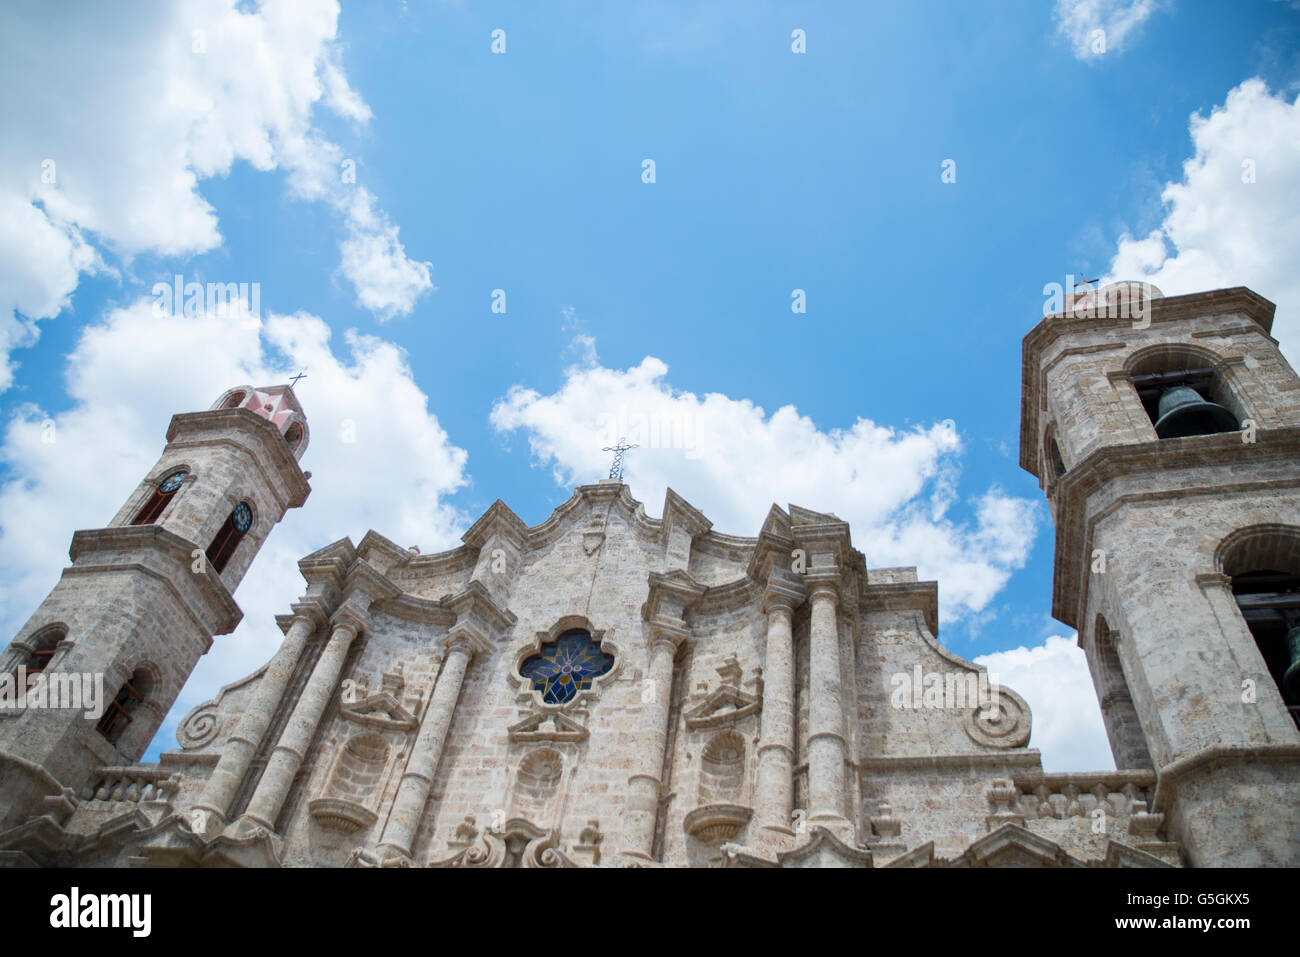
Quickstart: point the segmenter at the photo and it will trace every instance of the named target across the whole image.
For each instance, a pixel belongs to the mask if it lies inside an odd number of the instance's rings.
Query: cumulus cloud
[[[1167,184],[1162,193],[1166,213],[1160,226],[1142,238],[1123,234],[1109,269],[1108,279],[1147,279],[1170,295],[1245,284],[1278,304],[1273,334],[1290,353],[1300,344],[1300,232],[1300,189],[1300,96],[1292,101],[1271,94],[1261,79],[1249,79],[1230,91],[1223,106],[1214,108],[1208,117],[1193,113],[1190,125],[1195,154],[1184,163],[1182,182]]]
[[[939,578],[942,617],[949,620],[982,609],[1029,556],[1038,517],[1036,504],[991,487],[975,497],[969,518],[954,519],[961,443],[952,421],[900,430],[859,419],[849,428],[824,431],[790,405],[769,414],[750,401],[711,392],[702,396],[676,390],[667,381],[668,366],[653,356],[624,371],[599,366],[592,341],[583,343],[584,362],[569,369],[559,390],[548,395],[517,385],[492,408],[491,423],[504,434],[522,430],[537,461],[550,470],[561,488],[599,477],[610,461],[601,449],[624,437],[641,447],[628,455],[625,476],[637,496],[655,509],[669,485],[706,513],[721,532],[755,535],[773,501],[834,513],[852,524],[855,543],[875,567],[918,564],[922,576]]]
[[[186,687],[155,742],[155,748],[174,746],[174,723],[215,690],[263,665],[281,640],[272,618],[305,588],[295,564],[301,556],[347,534],[357,541],[369,528],[426,550],[453,547],[468,521],[444,499],[465,483],[466,452],[452,445],[414,381],[405,352],[391,343],[351,331],[345,335],[346,358],[335,357],[328,325],[308,314],[189,318],[153,315],[153,300],[142,300],[85,329],[69,359],[66,388],[73,405],[53,415],[31,404],[20,406],[6,428],[0,455],[8,478],[0,488],[0,605],[5,633],[14,634],[59,578],[72,529],[101,527],[114,515],[160,454],[172,413],[207,409],[226,388],[242,383],[262,385],[284,382],[292,371],[306,366],[309,375],[296,388],[309,420],[312,436],[302,467],[315,471],[307,505],[291,511],[267,541],[238,590],[237,599],[246,616],[233,635],[217,638]]]
[[[990,675],[1025,698],[1031,709],[1033,721],[1029,746],[1041,750],[1044,769],[1049,772],[1113,770],[1114,763],[1085,656],[1072,637],[1050,636],[1037,647],[1020,647],[976,657],[973,661],[988,668]]]
[[[0,390],[10,385],[9,352],[34,340],[36,320],[52,317],[66,306],[81,274],[101,267],[104,256],[129,258],[140,253],[181,256],[207,252],[223,242],[215,211],[198,190],[202,179],[226,175],[239,159],[262,171],[284,170],[296,195],[330,203],[347,229],[342,274],[355,285],[359,303],[385,317],[410,312],[417,297],[432,287],[428,263],[411,261],[373,196],[343,174],[341,151],[313,127],[317,105],[359,125],[370,118],[369,108],[349,84],[339,62],[337,2],[267,0],[252,10],[234,0],[197,0],[186,5],[158,2],[122,8],[88,3],[53,11],[32,3],[0,5],[0,35],[5,39],[0,82],[10,92],[0,133],[0,357]]]
[[[1107,54],[1121,52],[1137,35],[1142,24],[1163,5],[1161,0],[1057,0],[1054,17],[1058,33],[1068,41],[1075,56],[1083,61],[1096,60]]]

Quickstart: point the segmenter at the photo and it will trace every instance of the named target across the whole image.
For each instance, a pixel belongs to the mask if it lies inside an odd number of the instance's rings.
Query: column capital
[[[648,597],[642,608],[642,618],[650,623],[659,620],[674,621],[684,624],[685,614],[693,603],[704,594],[706,588],[695,580],[688,572],[679,569],[664,573],[651,572],[648,577]]]
[[[761,600],[760,607],[764,614],[769,614],[780,607],[791,612],[806,600],[805,590],[802,583],[794,580],[789,576],[773,574],[767,580]]]
[[[480,581],[471,580],[462,591],[442,602],[443,606],[454,612],[457,617],[448,638],[453,633],[468,633],[486,650],[491,647],[498,638],[514,625],[517,619],[513,613],[499,605],[488,590]]]
[[[453,651],[463,650],[471,660],[477,654],[489,652],[493,646],[492,641],[470,621],[460,621],[452,627],[444,638],[443,643],[446,655],[450,655]]]
[[[364,631],[370,624],[369,616],[365,611],[350,600],[341,605],[330,618],[330,625],[332,630],[345,629],[351,630],[354,637]]]
[[[809,569],[804,577],[806,589],[810,600],[824,594],[828,594],[838,603],[842,596],[843,587],[839,570],[834,568],[815,567]]]
[[[689,630],[682,621],[664,617],[658,617],[650,621],[650,633],[651,645],[661,642],[668,642],[677,650],[689,636]]]
[[[326,624],[330,618],[326,604],[322,598],[308,595],[291,604],[292,615],[288,616],[289,622],[285,629],[291,627],[294,619],[303,619],[311,623],[314,628],[318,628]]]

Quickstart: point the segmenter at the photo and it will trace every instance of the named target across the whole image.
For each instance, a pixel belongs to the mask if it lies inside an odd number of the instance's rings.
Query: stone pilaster
[[[328,621],[321,600],[308,598],[291,606],[295,616],[281,645],[259,680],[253,697],[223,749],[221,757],[194,808],[208,812],[213,817],[212,826],[224,825],[230,806],[256,752],[279,706],[309,638]]]
[[[269,759],[242,819],[271,831],[287,796],[294,777],[302,763],[326,708],[336,689],[348,653],[355,638],[369,624],[364,610],[348,601],[333,615],[331,635]]]
[[[650,595],[643,609],[643,616],[649,624],[650,650],[646,676],[654,693],[643,697],[636,732],[638,765],[629,779],[623,826],[623,855],[636,860],[653,861],[653,842],[659,813],[674,665],[677,651],[689,634],[684,618],[689,605],[705,591],[684,571],[676,570],[668,574],[650,574]]]
[[[838,621],[839,586],[837,572],[813,569],[809,571],[806,582],[810,595],[810,692],[808,750],[809,823],[826,827],[843,840],[851,839],[853,828],[844,813],[846,743],[844,733],[844,719]]]
[[[414,841],[442,754],[466,672],[475,652],[486,649],[485,639],[468,629],[454,627],[446,639],[446,656],[429,705],[426,711],[380,842],[380,855],[388,857],[396,856],[401,862],[409,861]]]
[[[763,610],[767,618],[764,665],[763,698],[755,793],[755,839],[759,845],[787,846],[794,833],[792,829],[794,794],[793,770],[795,765],[794,708],[795,688],[792,622],[794,609],[803,601],[803,590],[795,583],[775,575],[769,579],[763,602]]]

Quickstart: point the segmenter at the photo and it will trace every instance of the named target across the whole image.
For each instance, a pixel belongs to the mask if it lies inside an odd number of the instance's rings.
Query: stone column
[[[639,769],[629,778],[623,830],[624,854],[644,860],[652,860],[653,845],[659,809],[674,665],[677,649],[686,636],[686,629],[663,623],[652,624],[650,661],[646,676],[651,682],[653,696],[643,696],[635,737],[638,745]]]
[[[272,831],[295,776],[303,761],[324,712],[338,685],[340,675],[352,643],[366,622],[356,610],[345,605],[334,617],[333,631],[292,713],[259,781],[243,818]]]
[[[842,677],[839,650],[838,616],[839,578],[831,571],[818,576],[815,570],[810,570],[807,579],[811,605],[810,628],[810,684],[808,762],[809,823],[825,826],[843,840],[847,835],[849,824],[843,813],[845,746],[842,698]]]
[[[759,839],[781,844],[784,838],[793,837],[792,823],[794,799],[793,770],[795,763],[794,712],[795,688],[792,624],[793,611],[801,596],[790,586],[770,581],[762,606],[767,618],[766,643],[763,674],[763,695],[755,793],[755,818]]]
[[[457,633],[453,630],[447,637],[446,656],[429,705],[426,710],[380,842],[380,851],[394,853],[399,857],[408,860],[440,760],[467,669],[474,654],[476,642],[466,633]]]
[[[224,824],[237,791],[279,706],[309,638],[327,619],[317,602],[305,601],[293,604],[294,618],[280,647],[260,678],[253,696],[224,747],[219,761],[208,780],[195,808],[209,812],[219,825]]]

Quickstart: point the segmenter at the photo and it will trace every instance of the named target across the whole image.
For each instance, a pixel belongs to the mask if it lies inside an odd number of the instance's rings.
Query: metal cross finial
[[[610,469],[609,478],[622,481],[624,455],[626,451],[640,447],[637,445],[628,445],[625,438],[620,438],[617,444],[611,447],[604,447],[602,451],[611,451],[615,453],[613,462]]]
[[[1086,273],[1083,273],[1080,281],[1075,283],[1074,288],[1076,289],[1082,285],[1090,287],[1090,284],[1097,281],[1097,279],[1086,279]]]
[[[308,377],[305,371],[298,374],[291,378],[291,387],[296,386],[297,383],[301,378]]]

